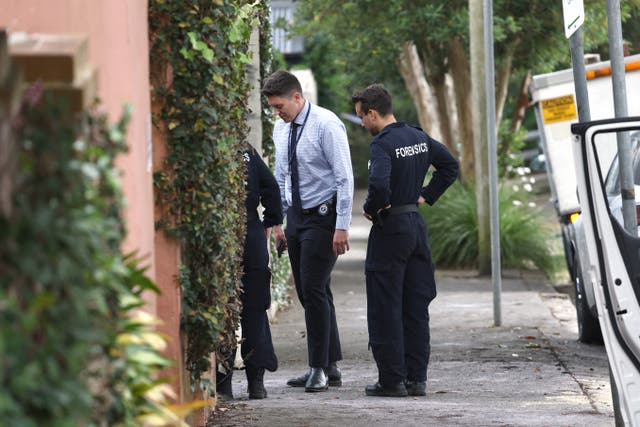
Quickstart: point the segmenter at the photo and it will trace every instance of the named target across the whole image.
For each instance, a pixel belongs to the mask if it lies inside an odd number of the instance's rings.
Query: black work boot
[[[392,397],[406,397],[408,393],[404,383],[402,382],[393,386],[383,386],[379,382],[372,385],[367,385],[365,389],[366,396]]]
[[[414,381],[406,381],[405,386],[409,396],[426,396],[426,382]]]
[[[264,368],[258,368],[247,366],[246,369],[246,373],[248,384],[249,399],[263,399],[267,397],[267,392],[264,386],[263,378],[264,374]]]
[[[337,362],[332,362],[325,370],[326,376],[327,374],[329,386],[338,387],[342,385],[341,372],[339,368],[336,363]]]
[[[218,371],[216,375],[216,392],[218,399],[222,401],[226,401],[233,400],[232,385],[232,378],[233,372],[232,370],[227,373],[222,373]]]

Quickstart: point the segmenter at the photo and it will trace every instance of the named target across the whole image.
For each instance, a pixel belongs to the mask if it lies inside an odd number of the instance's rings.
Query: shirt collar
[[[292,122],[294,122],[298,125],[302,125],[306,116],[307,109],[308,110],[311,106],[311,105],[309,101],[305,99],[305,103],[302,109]]]

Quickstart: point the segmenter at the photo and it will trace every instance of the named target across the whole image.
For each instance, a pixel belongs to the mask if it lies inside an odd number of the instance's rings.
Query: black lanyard
[[[297,135],[293,134],[294,123],[295,119],[291,122],[290,127],[288,145],[288,157],[289,173],[291,173],[291,166],[293,161],[296,156],[297,143],[300,139],[310,113],[311,107],[310,102],[303,122],[300,126],[300,131],[296,130]]]

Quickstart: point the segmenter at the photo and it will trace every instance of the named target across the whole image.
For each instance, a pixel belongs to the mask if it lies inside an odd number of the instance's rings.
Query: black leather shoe
[[[328,368],[324,368],[326,374],[328,378],[328,385],[332,387],[338,387],[342,385],[341,376],[341,372],[336,363],[332,363]],[[287,385],[294,387],[304,387],[309,377],[309,372],[308,372],[298,377],[287,380]]]
[[[310,371],[309,376],[305,385],[305,392],[315,392],[326,391],[328,388],[328,379],[323,368],[314,368],[312,367]]]
[[[406,389],[409,396],[426,396],[426,382],[407,381],[405,384]]]
[[[408,393],[404,383],[400,383],[395,386],[391,387],[384,387],[378,383],[372,385],[367,385],[365,389],[366,396],[391,397],[404,397],[408,396]]]
[[[309,372],[306,373],[298,377],[292,378],[287,381],[287,385],[293,387],[304,387],[309,377]]]

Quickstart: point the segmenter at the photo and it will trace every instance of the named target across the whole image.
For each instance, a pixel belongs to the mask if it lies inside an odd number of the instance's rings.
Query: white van
[[[589,253],[582,228],[581,205],[577,190],[576,172],[573,166],[574,156],[572,149],[571,125],[578,122],[578,118],[572,68],[552,73],[533,76],[530,90],[546,163],[547,175],[557,216],[561,225],[566,264],[574,285],[576,299],[575,301],[578,325],[578,339],[583,342],[592,343],[602,342],[595,297],[591,286],[587,286],[593,279],[594,264],[596,256]],[[607,119],[615,116],[613,98],[610,61],[604,61],[586,66],[590,114],[592,120]],[[640,116],[640,55],[625,57],[628,114]],[[617,151],[616,143],[598,145],[599,159],[603,175],[606,176]]]

